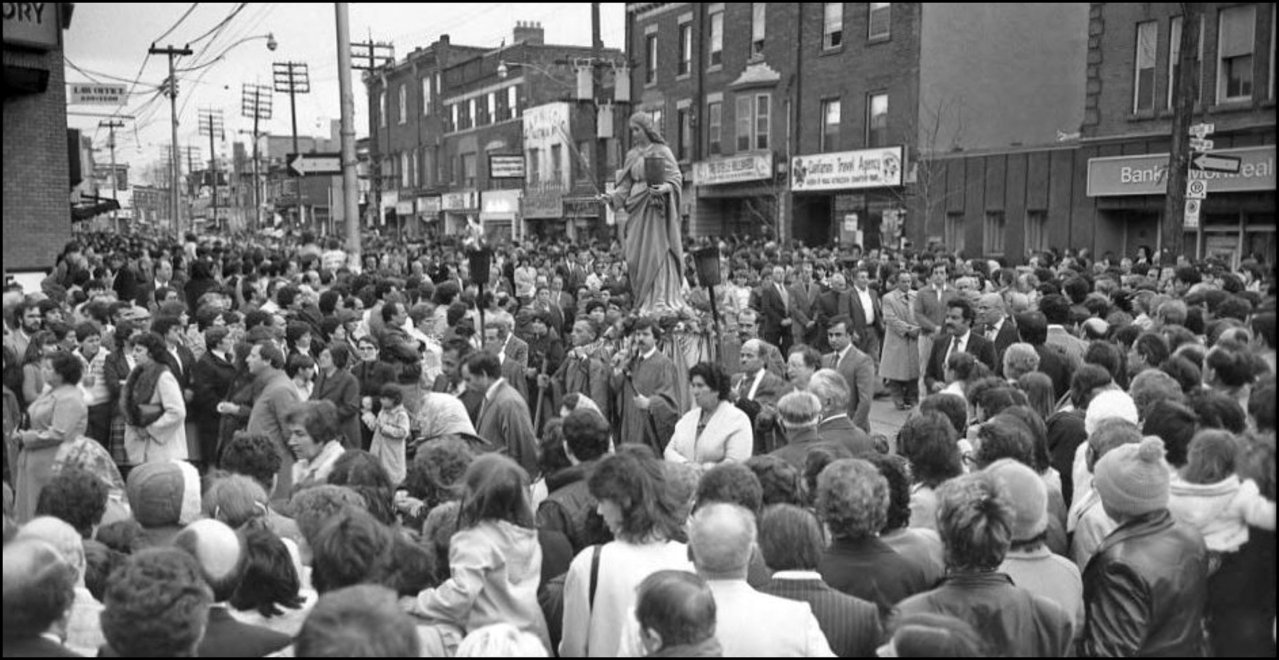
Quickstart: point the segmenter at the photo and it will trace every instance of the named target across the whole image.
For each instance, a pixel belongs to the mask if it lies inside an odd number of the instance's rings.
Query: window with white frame
[[[867,36],[869,40],[881,40],[890,38],[890,25],[891,3],[868,3],[868,34]]]
[[[947,214],[945,221],[944,232],[944,240],[950,251],[954,253],[963,253],[965,246],[964,218],[962,213],[956,212],[952,212]]]
[[[843,3],[824,3],[823,26],[823,49],[839,48],[842,44],[843,20]]]
[[[421,81],[423,115],[428,117],[431,113],[432,95],[431,77],[428,75],[421,80]]]
[[[751,42],[749,54],[750,57],[759,56],[763,54],[766,31],[766,15],[767,3],[757,2],[751,4],[752,14],[752,27]]]
[[[1147,21],[1138,24],[1136,29],[1135,66],[1133,83],[1134,95],[1133,112],[1150,110],[1154,109],[1155,91],[1155,75],[1158,32],[1158,21]]]
[[[487,121],[490,123],[494,123],[500,120],[497,109],[497,96],[496,92],[489,92],[487,96]]]
[[[657,44],[657,33],[645,34],[645,85],[652,85],[656,83],[657,77],[657,63],[658,59]]]
[[[885,146],[889,143],[888,132],[888,120],[889,98],[887,94],[873,94],[868,97],[867,112],[867,123],[866,146],[872,148]]]
[[[380,109],[379,124],[382,128],[387,126],[388,103],[386,90],[379,91],[379,111]]]
[[[518,104],[518,86],[514,85],[507,88],[507,105],[510,119],[514,119],[520,117],[520,112]]]
[[[988,211],[986,214],[983,235],[983,255],[988,256],[1003,256],[1005,240],[1005,215],[1003,211]]]
[[[713,67],[722,65],[723,61],[723,26],[724,14],[722,9],[714,12],[709,15],[710,34],[709,43],[709,65]]]
[[[755,149],[764,150],[769,149],[771,110],[771,94],[756,94],[755,99],[755,115],[754,119],[755,131]]]
[[[661,107],[657,107],[649,110],[648,112],[659,134],[663,135],[663,136],[667,134],[664,126],[664,109]]]
[[[420,151],[414,150],[411,155],[410,165],[411,169],[410,178],[410,185],[413,187],[418,187],[422,185],[419,178],[420,174]]]
[[[1027,214],[1025,233],[1025,251],[1042,252],[1048,250],[1047,214],[1045,210],[1029,210]]]
[[[1251,99],[1253,87],[1253,56],[1255,44],[1256,5],[1230,7],[1219,11],[1218,18],[1218,83],[1217,98],[1218,102]]]
[[[478,125],[477,104],[475,97],[468,100],[468,127],[474,127]]]
[[[398,113],[397,124],[405,124],[407,120],[407,84],[401,84],[398,89]]]
[[[822,130],[820,136],[820,143],[819,148],[821,152],[831,152],[839,150],[839,136],[841,117],[841,99],[825,99],[821,103]]]
[[[678,33],[679,39],[679,56],[677,68],[677,75],[682,76],[691,73],[692,45],[692,24],[687,22],[679,25]]]
[[[400,152],[400,188],[407,188],[411,187],[410,155],[406,152]]]
[[[451,117],[451,121],[450,130],[455,131],[460,129],[459,116],[459,105],[455,103],[449,106]]]
[[[735,117],[736,127],[736,151],[741,152],[750,150],[752,142],[752,127],[753,123],[752,102],[752,97],[748,95],[739,95],[736,101],[736,113]]]
[[[1171,110],[1174,106],[1173,91],[1179,70],[1180,62],[1180,49],[1181,33],[1184,23],[1183,17],[1179,16],[1171,18],[1170,33],[1168,93],[1168,106]],[[1199,36],[1197,42],[1197,51],[1192,73],[1192,87],[1188,92],[1194,99],[1195,104],[1201,102],[1200,87],[1201,89],[1204,23],[1201,19]]]
[[[708,148],[710,155],[720,155],[723,153],[722,142],[722,119],[723,103],[719,101],[713,102],[707,104]]]

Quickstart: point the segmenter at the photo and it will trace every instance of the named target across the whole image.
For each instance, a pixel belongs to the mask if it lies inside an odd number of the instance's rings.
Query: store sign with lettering
[[[472,190],[444,193],[441,197],[441,207],[444,211],[479,209],[479,198],[478,191]]]
[[[694,163],[694,181],[700,186],[707,186],[770,179],[772,175],[773,156],[771,151],[764,153],[746,154],[733,157],[723,158]]]
[[[1087,197],[1147,195],[1164,195],[1167,187],[1169,153],[1145,155],[1093,158],[1088,161]],[[1258,191],[1274,191],[1276,186],[1275,167],[1276,146],[1269,146],[1223,149],[1211,152],[1215,156],[1239,158],[1238,172],[1205,171],[1191,168],[1188,174],[1188,180],[1205,180],[1211,193]]]
[[[3,4],[3,44],[12,45],[42,50],[50,50],[60,46],[61,27],[58,8],[61,3],[41,3],[13,2]]]
[[[792,191],[801,192],[899,186],[902,181],[902,146],[833,153],[796,156],[791,160]]]
[[[69,85],[68,103],[74,105],[120,105],[127,101],[127,85],[74,83]]]

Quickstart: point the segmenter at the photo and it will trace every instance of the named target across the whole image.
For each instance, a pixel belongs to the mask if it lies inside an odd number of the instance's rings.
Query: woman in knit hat
[[[1084,572],[1086,619],[1080,650],[1083,656],[1147,656],[1151,655],[1204,656],[1204,615],[1208,585],[1208,551],[1199,532],[1175,520],[1168,510],[1171,472],[1164,458],[1163,441],[1148,436],[1141,443],[1119,446],[1102,457],[1095,466],[1094,485],[1107,515],[1120,524],[1103,542]]]

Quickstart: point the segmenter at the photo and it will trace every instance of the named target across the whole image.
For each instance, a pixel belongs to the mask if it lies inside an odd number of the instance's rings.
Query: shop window
[[[1184,21],[1182,16],[1172,18],[1170,25],[1170,33],[1168,93],[1168,106],[1171,110],[1176,106],[1173,97],[1174,82],[1178,76],[1180,61],[1180,47],[1181,33]],[[1196,104],[1200,103],[1201,97],[1200,92],[1202,81],[1202,71],[1204,23],[1201,19],[1199,37],[1197,43],[1197,55],[1193,65],[1191,94]]]
[[[658,58],[657,45],[657,34],[653,33],[645,35],[645,85],[652,85],[656,83],[657,77],[657,62]]]
[[[1253,85],[1253,62],[1255,19],[1255,5],[1229,7],[1219,12],[1218,67],[1218,92],[1217,97],[1219,102],[1243,100],[1251,98]]]
[[[679,57],[677,71],[677,75],[682,76],[689,74],[691,70],[692,48],[692,27],[691,23],[683,23],[679,25]]]
[[[887,40],[890,36],[890,25],[891,3],[869,3],[868,16],[868,40],[874,41]]]
[[[1032,210],[1027,212],[1025,231],[1025,251],[1042,252],[1047,251],[1048,247],[1047,233],[1047,213],[1043,210]]]
[[[965,241],[964,220],[963,213],[948,213],[945,220],[944,233],[943,237],[945,244],[949,252],[963,254],[965,247]]]
[[[889,99],[887,94],[874,94],[868,97],[867,116],[867,132],[866,145],[871,148],[880,147],[888,145],[888,107]]]
[[[1134,112],[1152,110],[1154,106],[1155,92],[1155,73],[1158,33],[1158,21],[1147,21],[1137,25],[1136,39],[1135,66],[1133,86],[1134,92]]]
[[[1003,256],[1005,243],[1005,216],[1003,211],[987,211],[983,231],[983,254],[987,256]]]
[[[712,155],[722,155],[722,102],[717,102],[708,103],[707,107],[709,146],[709,153]]]
[[[842,43],[843,21],[843,3],[824,3],[823,24],[823,49],[833,49],[841,47]]]
[[[709,63],[710,67],[714,67],[721,66],[723,61],[723,22],[724,14],[722,8],[709,15],[710,34],[709,43]]]
[[[839,136],[841,117],[841,99],[828,99],[821,102],[822,129],[820,138],[821,142],[820,147],[820,152],[831,152],[839,150]]]
[[[762,57],[764,48],[766,29],[766,15],[767,3],[757,3],[752,3],[752,31],[750,49],[748,54],[750,58]]]

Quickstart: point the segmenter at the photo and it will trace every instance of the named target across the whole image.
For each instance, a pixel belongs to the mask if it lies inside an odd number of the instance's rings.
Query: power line
[[[167,37],[180,26],[183,21],[190,16],[193,11],[197,8],[200,3],[192,3],[192,4],[180,18],[168,30],[155,40],[156,42],[161,41]]]

